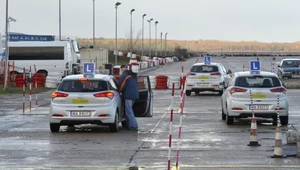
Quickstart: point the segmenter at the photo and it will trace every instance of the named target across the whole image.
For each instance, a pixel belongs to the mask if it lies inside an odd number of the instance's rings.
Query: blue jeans
[[[135,100],[131,100],[125,99],[125,113],[128,126],[128,128],[136,128],[136,129],[138,128],[138,124],[136,119],[134,115],[133,109],[132,108],[134,101]]]

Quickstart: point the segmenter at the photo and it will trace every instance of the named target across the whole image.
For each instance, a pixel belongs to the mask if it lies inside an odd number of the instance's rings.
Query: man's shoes
[[[138,131],[138,128],[128,128],[128,130],[133,131]]]

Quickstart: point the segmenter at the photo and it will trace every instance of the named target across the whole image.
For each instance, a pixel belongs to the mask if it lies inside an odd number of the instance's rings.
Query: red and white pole
[[[35,79],[35,92],[36,106],[37,109],[38,104],[37,97],[38,99],[37,95],[38,95],[37,82]]]
[[[171,166],[170,158],[171,154],[172,135],[172,131],[173,117],[173,112],[174,96],[174,82],[172,85],[172,101],[171,105],[170,118],[169,134],[169,144],[168,159],[168,170],[170,170]]]
[[[30,70],[29,78],[30,80],[29,87],[30,91],[29,98],[30,105],[29,103],[30,107],[30,111],[31,111],[32,105],[32,95],[31,97],[32,93],[32,82],[31,78],[32,78],[31,66],[30,65],[30,69],[29,72]]]
[[[25,89],[26,81],[25,70],[25,66],[23,69],[23,84],[24,82],[23,87],[23,103],[22,107],[23,109],[23,113],[25,113]]]
[[[184,67],[182,65],[181,71],[182,69],[181,80],[181,94],[180,94],[182,98],[183,90],[183,77]]]
[[[186,84],[184,87],[184,91],[182,97],[181,106],[180,119],[179,128],[178,135],[178,139],[176,155],[176,167],[178,170],[179,155],[179,151],[180,143],[182,128],[182,123],[183,115],[184,105],[186,94]]]

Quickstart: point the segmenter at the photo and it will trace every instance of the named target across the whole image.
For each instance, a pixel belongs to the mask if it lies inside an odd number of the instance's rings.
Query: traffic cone
[[[274,155],[274,156],[271,157],[273,158],[284,158],[285,156],[283,155],[282,142],[282,138],[280,125],[278,124],[276,128],[275,140]]]
[[[251,128],[250,137],[250,141],[248,145],[249,146],[261,146],[256,139],[257,133],[257,125],[255,116],[253,115],[251,123]]]

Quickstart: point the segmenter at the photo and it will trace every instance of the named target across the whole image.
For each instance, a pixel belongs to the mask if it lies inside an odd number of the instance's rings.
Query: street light
[[[144,56],[144,18],[146,15],[145,13],[142,17],[142,56]]]
[[[160,22],[156,21],[155,24],[155,36],[156,50],[156,54],[155,54],[157,58],[157,24]]]
[[[118,51],[117,36],[117,10],[119,5],[121,5],[120,1],[119,3],[118,1],[115,5],[116,11],[116,16],[115,31],[115,65],[117,65],[117,61]]]
[[[165,33],[165,58],[166,56],[166,51],[167,39],[167,34],[169,33]]]
[[[133,45],[132,42],[132,14],[135,10],[136,9],[132,9],[130,12],[131,17],[130,22],[130,45],[131,43],[130,48],[130,54],[131,54],[130,58],[132,58]]]
[[[160,49],[161,57],[163,56],[163,51],[162,44],[163,42],[162,41],[163,33],[161,31],[161,40],[160,45],[161,45]]]
[[[59,0],[59,39],[61,42],[61,0]]]
[[[149,22],[149,48],[150,46],[149,50],[150,48],[149,53],[149,57],[151,57],[151,22],[153,19],[152,17],[150,20],[146,20]]]
[[[95,0],[93,0],[93,48],[95,48]]]

